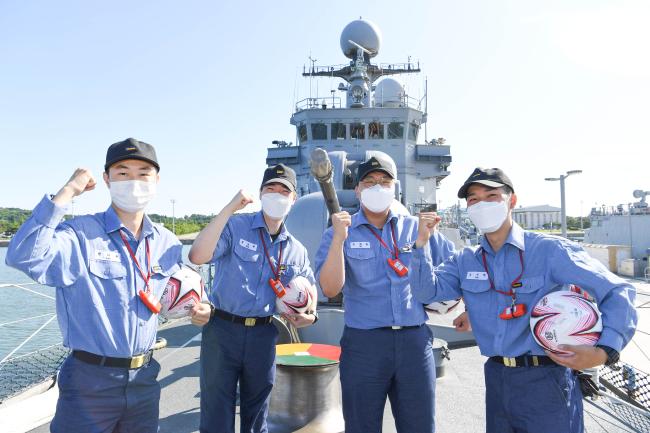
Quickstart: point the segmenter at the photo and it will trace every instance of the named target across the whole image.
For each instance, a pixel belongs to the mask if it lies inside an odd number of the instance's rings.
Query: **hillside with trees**
[[[194,214],[188,216],[178,217],[174,219],[168,216],[155,214],[149,214],[149,216],[155,223],[161,223],[168,229],[173,231],[174,227],[176,235],[181,235],[200,231],[204,227],[209,223],[213,216]],[[0,234],[9,237],[13,236],[23,222],[31,215],[31,211],[17,208],[4,208],[0,207]],[[67,214],[66,219],[71,218]]]

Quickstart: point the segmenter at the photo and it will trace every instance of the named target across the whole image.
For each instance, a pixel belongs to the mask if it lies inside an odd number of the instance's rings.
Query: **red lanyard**
[[[395,235],[393,221],[390,221],[392,238],[394,248],[393,252],[383,240],[379,234],[378,235],[372,226],[366,224],[366,226],[376,238],[377,238],[381,245],[391,253],[391,255],[394,255],[395,259],[398,259],[398,247],[396,241],[396,237]]]
[[[145,238],[145,246],[147,266],[148,265],[146,278],[139,263],[128,241],[120,229],[119,233],[126,247],[129,252],[132,259],[139,272],[145,283],[146,291],[149,292],[149,281],[151,276],[150,257],[150,253],[148,240],[149,239]]]
[[[522,284],[520,281],[523,275],[524,270],[524,266],[523,255],[522,251],[518,249],[519,256],[521,265],[521,271],[519,275],[512,282],[510,288],[507,292],[496,289],[496,288],[490,275],[487,265],[486,254],[484,249],[482,249],[482,259],[484,268],[487,274],[488,278],[490,282],[490,288],[502,294],[513,297],[513,301],[515,296],[515,291],[513,290],[522,286]]]
[[[276,279],[280,279],[280,273],[282,266],[281,264],[282,260],[282,253],[283,249],[282,242],[280,243],[279,252],[279,256],[277,262],[277,268],[274,267],[269,254],[267,247],[265,243],[263,233],[263,231],[260,227],[259,234],[263,247],[264,251],[268,261],[270,267]]]

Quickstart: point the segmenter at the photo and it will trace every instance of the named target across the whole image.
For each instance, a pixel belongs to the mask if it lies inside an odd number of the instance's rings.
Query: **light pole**
[[[172,207],[172,231],[175,235],[175,204],[176,200],[175,199],[171,199]]]
[[[571,170],[564,174],[560,175],[559,178],[545,178],[546,181],[560,181],[561,197],[561,235],[566,238],[567,236],[566,211],[565,188],[565,179],[571,175],[576,174],[582,173],[582,170]]]

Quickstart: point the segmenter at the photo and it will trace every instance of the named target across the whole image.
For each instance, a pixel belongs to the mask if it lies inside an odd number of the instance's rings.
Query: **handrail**
[[[56,319],[56,314],[53,314],[51,318],[45,322],[45,323],[29,336],[0,361],[0,369],[2,368],[2,364],[8,359],[35,336],[51,322],[55,317]]]
[[[4,363],[14,354],[37,335],[41,331],[54,320],[57,316],[54,312],[41,315],[33,316],[12,321],[1,323],[0,327],[47,316],[51,316],[48,320],[13,349],[0,361],[0,369],[4,368]],[[51,300],[55,300],[55,297],[31,289],[24,286],[39,284],[34,282],[32,283],[8,283],[0,284],[0,288],[17,288],[46,298]]]
[[[37,318],[46,317],[44,316],[49,316],[53,313],[48,313],[40,315],[34,316],[33,316],[26,318],[16,320],[8,322],[2,323],[0,323],[0,327],[1,327],[17,323],[33,319]]]
[[[12,283],[8,284],[0,284],[0,288],[9,288],[13,287],[21,289],[40,296],[53,300],[55,300],[55,297],[38,292],[39,291],[32,290],[23,286],[39,284],[37,283]]]

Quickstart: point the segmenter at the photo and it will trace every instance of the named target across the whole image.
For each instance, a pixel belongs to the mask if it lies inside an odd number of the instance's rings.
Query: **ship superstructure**
[[[625,205],[621,204],[611,207],[604,206],[591,208],[590,219],[591,227],[585,231],[584,242],[591,244],[620,245],[629,245],[631,256],[635,261],[634,266],[636,275],[641,275],[650,279],[650,208],[646,198],[650,195],[650,191],[636,190],[631,194],[639,201]]]
[[[342,53],[350,60],[348,65],[324,66],[312,65],[303,71],[304,77],[335,77],[343,80],[330,95],[305,98],[297,103],[290,121],[296,128],[296,145],[280,141],[273,142],[278,147],[268,148],[267,165],[283,163],[292,167],[297,172],[299,197],[320,191],[319,186],[310,174],[309,160],[311,152],[317,147],[329,152],[334,168],[334,184],[337,191],[354,189],[356,165],[364,160],[373,152],[380,151],[389,155],[396,163],[399,179],[396,198],[412,212],[419,206],[436,202],[436,189],[441,180],[449,174],[448,169],[451,162],[450,147],[444,144],[444,139],[418,142],[427,121],[426,98],[416,99],[409,96],[400,82],[391,76],[420,72],[419,64],[410,62],[395,64],[374,64],[370,61],[380,52],[381,34],[377,26],[367,20],[359,19],[347,25],[340,36]]]

